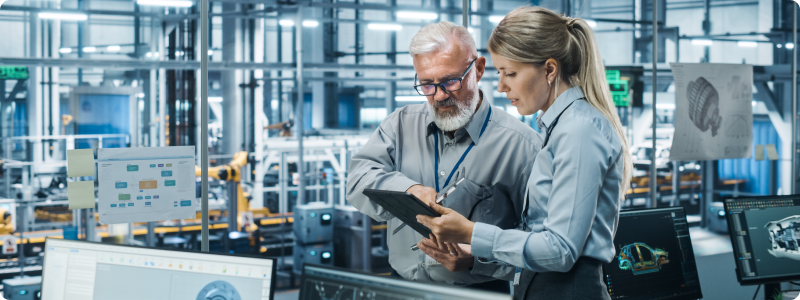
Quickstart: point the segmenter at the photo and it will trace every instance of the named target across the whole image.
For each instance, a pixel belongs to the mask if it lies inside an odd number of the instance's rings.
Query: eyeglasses
[[[435,95],[437,91],[437,87],[441,87],[444,92],[448,93],[460,90],[462,87],[462,80],[468,73],[471,69],[477,59],[477,58],[472,61],[468,67],[461,76],[460,78],[451,79],[443,83],[435,84],[426,84],[414,85],[414,87],[419,94],[425,96],[430,96]],[[415,84],[417,81],[417,76],[415,73]]]

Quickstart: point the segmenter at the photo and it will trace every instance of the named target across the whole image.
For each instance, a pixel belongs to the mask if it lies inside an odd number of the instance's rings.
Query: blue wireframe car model
[[[668,256],[668,252],[661,249],[655,248],[655,249],[643,243],[633,243],[628,245],[621,247],[618,257],[619,263],[619,268],[622,270],[631,270],[634,275],[638,275],[657,272],[661,270],[662,265],[669,263]]]

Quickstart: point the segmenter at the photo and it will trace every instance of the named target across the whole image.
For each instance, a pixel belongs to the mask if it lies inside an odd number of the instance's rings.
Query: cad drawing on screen
[[[778,220],[768,222],[765,227],[769,232],[769,238],[771,243],[771,247],[768,251],[770,254],[778,258],[785,258],[800,261],[800,247],[798,244],[800,241],[800,215],[794,215]]]
[[[620,247],[620,251],[618,256],[619,264],[619,268],[622,270],[631,270],[634,275],[638,275],[657,272],[661,270],[662,265],[669,263],[667,251],[657,248],[652,248],[646,244],[636,242]]]
[[[227,282],[222,280],[218,280],[209,283],[199,292],[196,299],[199,300],[242,300],[240,295],[233,285]]]
[[[699,77],[694,81],[689,82],[686,93],[689,103],[689,108],[688,113],[695,126],[702,131],[705,132],[711,128],[712,136],[716,136],[722,123],[722,119],[719,108],[719,95],[715,87],[703,77]]]

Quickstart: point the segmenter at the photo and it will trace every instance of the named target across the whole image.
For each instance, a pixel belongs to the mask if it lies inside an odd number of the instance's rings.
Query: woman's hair
[[[505,16],[492,33],[488,43],[489,51],[512,61],[542,65],[551,57],[558,62],[558,75],[565,82],[573,86],[580,86],[588,102],[602,113],[612,124],[622,143],[621,155],[623,156],[623,175],[621,187],[621,198],[625,197],[631,180],[632,164],[627,140],[610,94],[605,74],[605,70],[593,32],[584,20],[562,16],[550,10],[539,7],[520,7]]]

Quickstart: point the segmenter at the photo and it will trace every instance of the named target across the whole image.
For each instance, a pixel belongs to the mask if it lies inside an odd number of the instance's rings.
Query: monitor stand
[[[781,291],[781,284],[779,283],[770,283],[768,284],[764,284],[764,299],[768,300],[770,299],[774,299],[776,295],[780,295]]]

